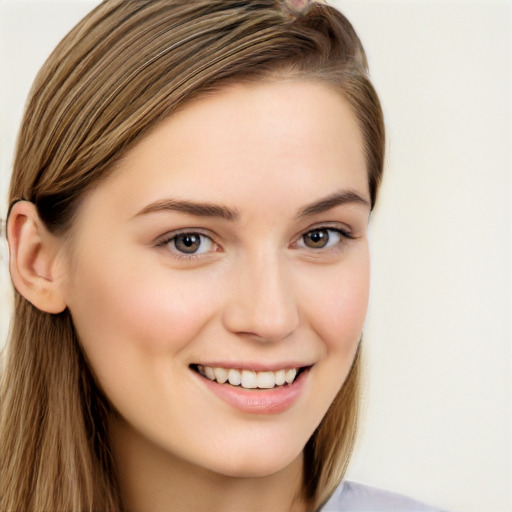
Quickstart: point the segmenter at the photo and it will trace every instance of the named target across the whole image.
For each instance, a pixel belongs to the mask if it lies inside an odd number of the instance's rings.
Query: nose
[[[257,257],[251,262],[246,261],[240,262],[238,271],[233,273],[229,294],[223,314],[224,327],[231,332],[250,336],[262,342],[275,342],[289,337],[297,328],[299,324],[299,313],[291,279],[284,262],[280,261],[279,255]]]

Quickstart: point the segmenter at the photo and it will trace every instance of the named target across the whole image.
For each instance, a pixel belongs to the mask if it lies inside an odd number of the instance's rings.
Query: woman
[[[348,510],[428,510],[412,500],[346,483],[340,486],[356,435],[361,331],[367,306],[369,279],[367,225],[381,179],[384,153],[384,128],[379,101],[368,78],[364,51],[349,22],[336,10],[319,3],[260,1],[223,1],[107,0],[81,21],[59,45],[36,78],[21,129],[11,185],[8,224],[11,275],[16,289],[15,316],[2,377],[1,460],[2,511],[41,511]]]

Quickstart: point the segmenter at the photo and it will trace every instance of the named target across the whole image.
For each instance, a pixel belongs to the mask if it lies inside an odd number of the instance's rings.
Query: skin
[[[326,85],[291,80],[253,85],[235,85],[192,103],[164,122],[128,154],[113,173],[84,199],[68,243],[62,246],[58,283],[60,294],[71,313],[90,367],[118,414],[112,420],[113,445],[124,501],[129,511],[214,510],[224,511],[305,510],[300,496],[303,447],[323,417],[349,371],[360,338],[368,302],[369,266],[367,226],[370,209],[366,167],[361,134],[353,113],[341,95]],[[285,412],[265,414],[243,412],[219,399],[189,365],[218,362],[237,369],[241,364],[278,367],[311,366],[299,396]],[[146,208],[171,198],[230,208],[236,219],[166,209],[140,214]],[[355,193],[363,200],[346,202],[306,216],[298,216],[306,207],[342,191]],[[176,231],[202,234],[197,254],[183,254],[175,244]],[[330,240],[327,248],[309,247],[303,235],[321,227]]]

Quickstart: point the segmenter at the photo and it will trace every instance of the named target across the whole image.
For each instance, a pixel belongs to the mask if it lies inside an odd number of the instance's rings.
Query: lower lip
[[[229,405],[242,412],[254,414],[276,414],[284,412],[292,407],[299,397],[305,386],[306,378],[309,373],[309,369],[302,372],[293,383],[276,387],[272,389],[257,389],[251,390],[226,384],[220,384],[198,374],[197,375],[208,389]]]

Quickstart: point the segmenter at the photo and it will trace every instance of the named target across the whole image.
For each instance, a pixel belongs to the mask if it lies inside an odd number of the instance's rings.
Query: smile
[[[193,368],[201,375],[220,384],[225,384],[246,389],[271,389],[282,386],[292,384],[304,368],[296,368],[280,369],[276,371],[258,371],[245,369],[241,370],[234,368],[214,367],[202,365],[195,365]]]
[[[312,365],[291,367],[274,370],[260,370],[245,368],[230,368],[226,366],[210,366],[202,364],[191,364],[190,368],[208,390],[230,406],[244,413],[262,415],[271,415],[285,412],[297,402],[302,394],[309,376]]]

